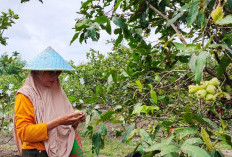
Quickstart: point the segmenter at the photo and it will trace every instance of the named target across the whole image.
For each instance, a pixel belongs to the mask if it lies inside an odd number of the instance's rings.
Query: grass
[[[102,149],[100,149],[100,154],[97,156],[102,157],[121,157],[125,156],[130,153],[134,151],[132,150],[136,147],[131,144],[132,143],[127,144],[123,143],[117,139],[115,139],[107,138],[105,141],[105,147]],[[95,157],[98,155],[94,154],[96,153],[92,154],[91,146],[92,148],[92,143],[91,139],[87,138],[82,138],[82,143],[84,151],[84,156],[87,157]]]
[[[123,157],[127,155],[132,152],[136,146],[131,142],[127,143],[122,143],[121,140],[111,137],[107,137],[105,140],[105,147],[102,149],[100,149],[100,153],[99,153],[98,157]],[[97,157],[97,156],[94,152],[92,155],[92,140],[87,137],[83,137],[82,135],[81,139],[84,151],[84,157]],[[17,148],[15,144],[11,142],[6,144],[0,145],[0,150],[5,150],[12,151],[17,150]],[[1,133],[0,136],[1,141],[4,139],[2,138],[7,136],[7,135]],[[80,133],[80,137],[82,134],[83,133]],[[11,141],[13,141],[12,139]],[[1,157],[1,153],[0,155]]]

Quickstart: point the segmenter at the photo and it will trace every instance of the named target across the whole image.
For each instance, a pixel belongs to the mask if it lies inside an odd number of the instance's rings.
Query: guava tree
[[[117,38],[113,41],[115,49],[120,48],[120,44],[123,40],[130,49],[131,54],[124,68],[119,72],[109,70],[107,83],[108,94],[116,96],[111,101],[121,103],[121,108],[118,106],[102,115],[100,121],[105,121],[117,115],[116,111],[122,115],[125,123],[131,124],[124,135],[124,141],[136,135],[140,135],[145,143],[146,151],[153,153],[159,152],[163,155],[173,153],[181,152],[191,154],[194,152],[204,155],[209,154],[192,144],[195,143],[202,144],[202,139],[204,142],[204,148],[212,154],[218,149],[217,140],[221,141],[229,148],[231,148],[231,136],[226,121],[231,118],[223,116],[230,116],[231,110],[230,97],[226,94],[226,101],[221,101],[224,97],[217,97],[217,102],[206,103],[206,98],[203,99],[187,93],[187,86],[196,83],[202,88],[208,87],[204,81],[208,81],[215,77],[219,79],[221,83],[217,92],[231,92],[231,68],[230,64],[232,60],[231,39],[232,13],[230,9],[232,5],[232,1],[208,0],[177,0],[173,1],[165,0],[149,0],[145,1],[139,0],[130,1],[122,0],[87,0],[82,3],[81,10],[77,13],[84,16],[77,20],[75,27],[76,32],[71,41],[71,43],[78,39],[80,43],[85,42],[89,39],[96,41],[101,37],[101,30],[113,35]],[[139,127],[137,120],[142,119],[147,120],[151,118],[150,123],[154,117],[160,117],[161,124],[156,126],[149,134],[144,131],[143,127]],[[169,133],[167,140],[157,140],[158,126]],[[189,141],[187,142],[173,143],[173,138]],[[207,114],[216,116],[217,119],[206,117]],[[95,134],[92,138],[99,139],[100,134]],[[180,131],[192,133],[182,135]],[[194,137],[193,139],[185,135],[190,135]],[[226,113],[221,112],[226,109]],[[177,130],[174,135],[173,130]],[[138,145],[142,145],[140,141]]]
[[[13,127],[13,119],[14,105],[15,95],[17,91],[22,85],[24,81],[23,81],[26,77],[26,73],[29,73],[23,71],[22,68],[25,64],[25,62],[21,60],[21,59],[18,55],[20,54],[17,52],[13,52],[11,56],[10,56],[6,54],[2,54],[0,57],[0,108],[0,131],[11,131]]]

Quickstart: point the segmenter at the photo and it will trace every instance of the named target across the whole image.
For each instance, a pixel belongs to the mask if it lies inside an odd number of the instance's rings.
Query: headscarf
[[[39,71],[36,75],[31,73],[27,78],[22,88],[19,89],[17,93],[21,93],[26,96],[30,99],[34,107],[35,113],[35,120],[37,124],[51,121],[60,116],[74,112],[72,106],[62,88],[60,85],[59,80],[56,81],[52,87],[46,87],[42,82],[42,78],[43,72]],[[49,139],[44,141],[45,146],[48,156],[53,157],[68,157],[72,149],[73,144],[75,136],[75,131],[71,125],[61,125],[53,129],[48,132]],[[19,140],[16,133],[16,142]]]

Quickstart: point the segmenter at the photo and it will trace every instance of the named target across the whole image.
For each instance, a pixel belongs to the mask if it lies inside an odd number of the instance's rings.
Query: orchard
[[[61,83],[70,101],[76,109],[84,111],[87,115],[86,123],[82,127],[83,135],[92,140],[92,152],[98,155],[105,146],[105,140],[109,137],[109,133],[123,143],[134,143],[133,153],[139,151],[143,157],[163,156],[172,157],[180,156],[213,157],[223,156],[222,150],[232,150],[232,71],[232,10],[232,0],[158,0],[86,0],[82,2],[81,9],[77,11],[78,18],[74,27],[75,33],[70,41],[71,44],[93,41],[98,42],[103,31],[113,37],[109,42],[113,44],[112,51],[105,56],[92,49],[87,53],[88,63],[76,66],[73,61],[69,61],[77,71],[63,73],[60,77]],[[0,107],[1,131],[6,131],[11,128],[15,93],[28,74],[20,69],[25,64],[16,53],[11,56],[2,55],[0,59]],[[2,45],[8,40],[0,38]],[[3,34],[2,27],[0,27],[1,38]],[[5,13],[0,19],[5,19]],[[15,15],[11,11],[8,15]]]

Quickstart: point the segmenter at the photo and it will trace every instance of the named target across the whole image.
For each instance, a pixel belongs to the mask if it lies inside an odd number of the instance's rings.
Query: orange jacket
[[[20,93],[18,94],[17,94],[15,102],[15,123],[16,127],[17,135],[21,140],[23,142],[22,149],[32,149],[45,150],[45,147],[43,141],[48,139],[47,127],[47,123],[42,123],[36,124],[35,119],[34,108],[29,98],[24,95]]]

